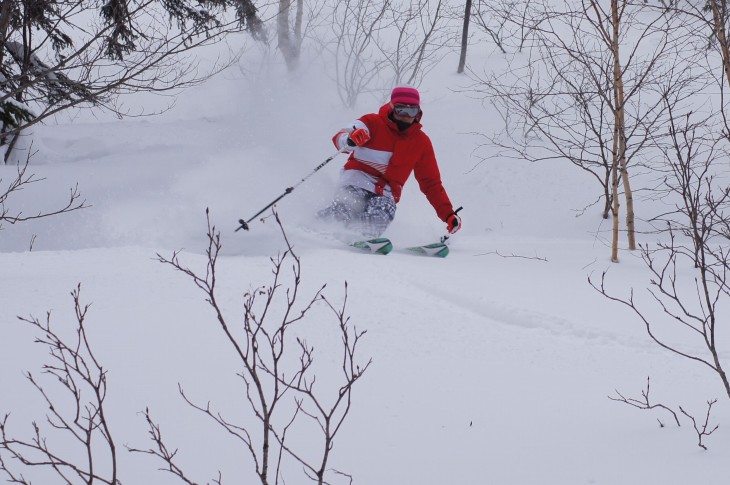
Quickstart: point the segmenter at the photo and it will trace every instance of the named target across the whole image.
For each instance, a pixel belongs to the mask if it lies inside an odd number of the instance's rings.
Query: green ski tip
[[[393,248],[391,241],[387,238],[375,238],[369,240],[357,241],[350,244],[353,247],[367,251],[377,254],[385,255],[391,252]]]
[[[405,248],[409,251],[419,254],[427,256],[438,257],[442,258],[446,257],[449,253],[449,247],[442,243],[434,243],[426,245]]]

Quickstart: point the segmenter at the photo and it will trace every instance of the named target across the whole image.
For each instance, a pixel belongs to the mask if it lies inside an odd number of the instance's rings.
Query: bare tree
[[[638,409],[645,410],[663,409],[671,414],[677,426],[681,426],[678,415],[675,411],[665,404],[657,403],[651,403],[649,398],[650,388],[650,378],[647,378],[647,383],[646,388],[642,393],[642,399],[631,398],[625,396],[617,390],[615,390],[617,397],[608,397],[614,401],[621,402]],[[686,411],[682,406],[679,406],[680,413],[689,419],[692,423],[698,438],[698,446],[706,450],[707,448],[703,441],[704,438],[711,435],[719,426],[710,427],[709,423],[712,407],[717,401],[716,399],[707,401],[708,406],[703,424],[698,424],[697,419]],[[661,420],[657,419],[661,427],[666,427]]]
[[[533,30],[538,26],[533,23],[541,21],[541,17],[535,10],[532,0],[501,0],[497,1],[487,0],[480,0],[475,4],[474,20],[475,24],[488,35],[503,54],[512,51],[522,52],[527,42],[532,38]]]
[[[352,406],[353,388],[369,367],[371,360],[360,362],[358,344],[366,332],[357,330],[346,315],[347,285],[342,306],[335,306],[322,294],[323,286],[301,304],[299,295],[302,288],[300,259],[295,255],[282,227],[287,249],[273,260],[273,280],[271,285],[253,289],[244,295],[244,316],[240,325],[230,325],[218,301],[217,269],[221,235],[208,223],[208,257],[205,273],[200,275],[181,264],[178,252],[168,259],[159,256],[160,261],[189,276],[203,293],[214,312],[219,327],[226,337],[240,364],[239,372],[245,397],[239,423],[213,410],[210,403],[199,405],[179,386],[180,393],[185,402],[213,420],[220,428],[240,441],[251,459],[261,485],[284,483],[283,463],[290,459],[311,480],[320,485],[332,483],[332,474],[347,475],[331,468],[331,452]],[[77,324],[69,338],[67,326],[60,331],[51,322],[50,311],[44,321],[32,317],[20,319],[36,329],[40,335],[36,341],[49,349],[51,362],[43,366],[43,373],[49,375],[61,390],[47,386],[28,373],[27,378],[38,391],[49,408],[45,426],[34,421],[32,438],[19,439],[11,432],[9,413],[0,422],[0,471],[10,482],[26,485],[37,482],[29,476],[55,476],[63,483],[121,485],[117,449],[105,408],[108,387],[106,371],[96,356],[87,333],[86,316],[90,306],[80,303],[80,284],[72,293]],[[333,336],[341,342],[339,368],[327,369],[328,365],[319,365],[315,347],[303,336],[311,332],[298,328],[314,307],[323,305],[327,314],[334,315],[336,331]],[[158,425],[147,408],[144,413],[153,446],[148,449],[128,447],[129,451],[151,455],[165,463],[164,470],[190,485],[195,484],[177,461],[177,450],[168,448]],[[291,435],[306,436],[305,446],[292,445]],[[46,428],[54,438],[63,438],[57,450],[50,445]],[[333,371],[339,378],[317,374],[318,370]],[[210,483],[222,485],[221,471]],[[287,265],[292,273],[287,277]]]
[[[30,485],[32,480],[25,475],[39,470],[57,478],[60,482],[69,484],[80,483],[89,484],[96,483],[114,485],[120,485],[117,458],[117,449],[105,410],[107,391],[107,378],[106,371],[92,350],[88,337],[85,319],[90,305],[83,305],[80,300],[80,284],[72,293],[77,324],[75,334],[70,338],[65,337],[52,325],[50,311],[43,321],[33,317],[19,319],[33,327],[39,333],[36,342],[48,347],[50,362],[43,366],[43,371],[61,390],[45,385],[29,372],[25,376],[41,395],[49,409],[45,424],[34,422],[32,437],[26,439],[13,437],[10,431],[9,413],[0,422],[0,470],[11,483]],[[67,437],[63,446],[51,447],[48,439],[49,433]]]
[[[0,9],[3,13],[0,30],[0,141],[7,161],[21,131],[63,110],[83,105],[110,110],[120,116],[128,113],[116,103],[119,95],[141,91],[162,92],[182,88],[198,82],[225,66],[231,59],[222,59],[210,70],[202,71],[192,55],[195,48],[219,41],[227,34],[249,28],[257,39],[262,37],[262,25],[251,0],[206,0],[202,2],[145,0],[137,3],[120,0],[107,0],[95,8],[80,0],[65,2],[42,0],[30,3],[24,0],[1,0]]]
[[[713,433],[719,428],[719,425],[711,426],[709,423],[712,407],[717,401],[716,399],[707,401],[707,410],[704,422],[699,424],[694,416],[691,415],[680,406],[680,411],[692,421],[693,426],[698,438],[698,446],[706,450],[707,450],[707,446],[703,443],[703,439]]]
[[[45,211],[41,210],[26,215],[22,210],[13,209],[12,198],[33,184],[42,182],[45,179],[36,177],[36,175],[28,171],[29,165],[30,153],[25,163],[17,165],[17,171],[10,180],[5,182],[0,177],[0,231],[3,227],[3,223],[15,224],[24,222],[30,220],[53,216],[74,211],[88,207],[85,200],[81,199],[81,195],[77,186],[72,187],[68,198],[64,204],[57,208]]]
[[[446,1],[416,0],[397,2],[390,0],[379,0],[372,2],[359,2],[352,0],[345,0],[334,4],[332,12],[335,39],[328,44],[335,63],[335,77],[342,102],[349,107],[354,106],[359,95],[367,92],[376,93],[380,99],[382,93],[399,84],[419,85],[425,75],[441,61],[447,50],[455,46],[456,32],[451,23]]]
[[[614,128],[612,170],[613,222],[612,261],[618,261],[619,214],[618,179],[618,173],[620,172],[626,203],[626,221],[629,250],[636,249],[633,196],[628,173],[627,150],[626,142],[627,136],[624,79],[621,57],[621,45],[620,36],[622,35],[624,15],[629,4],[626,0],[611,0],[610,13],[605,12],[597,0],[591,0],[590,5],[595,14],[595,26],[599,29],[604,42],[609,46],[613,63],[613,76],[611,85],[613,90],[613,124]]]
[[[439,63],[446,53],[446,49],[454,46],[454,39],[458,37],[448,22],[446,4],[444,0],[412,0],[405,2],[400,8],[395,2],[389,13],[392,23],[396,30],[397,39],[394,46],[385,39],[379,45],[380,51],[388,61],[394,76],[393,84],[400,84],[419,85],[426,74]]]
[[[624,403],[633,407],[644,410],[663,409],[671,414],[677,426],[681,426],[677,413],[669,407],[660,403],[651,403],[649,395],[650,393],[650,378],[647,376],[647,382],[646,389],[641,392],[642,398],[640,399],[627,397],[617,390],[615,392],[617,397],[608,396],[611,400]],[[661,427],[665,426],[661,420],[657,419]]]
[[[726,0],[709,0],[704,2],[678,1],[668,2],[665,8],[682,17],[684,24],[691,34],[683,47],[692,53],[700,59],[705,59],[706,64],[705,68],[707,77],[715,85],[715,89],[703,94],[709,97],[719,92],[721,108],[717,109],[726,140],[730,140],[730,125],[727,115],[727,90],[730,85],[730,11]]]
[[[651,137],[666,118],[665,105],[658,94],[660,81],[681,84],[694,75],[691,71],[674,69],[680,17],[646,9],[644,4],[614,0],[610,10],[603,10],[601,4],[592,0],[583,0],[558,11],[544,3],[538,17],[527,22],[534,27],[534,45],[525,61],[510,63],[509,70],[479,80],[480,88],[502,113],[506,124],[503,132],[487,138],[490,151],[496,149],[496,156],[508,156],[535,161],[566,159],[592,176],[601,186],[604,219],[612,214],[615,220],[611,259],[617,261],[619,203],[617,195],[621,186],[627,205],[626,229],[629,249],[635,249],[633,197],[628,175],[629,165],[647,163],[651,156],[646,149]],[[629,49],[621,51],[622,44]]]
[[[176,252],[170,259],[159,256],[159,260],[188,276],[201,291],[215,314],[218,326],[225,335],[240,364],[238,373],[245,389],[246,401],[242,407],[252,414],[260,425],[250,426],[224,416],[212,408],[208,398],[205,404],[198,404],[181,388],[180,392],[187,403],[207,416],[224,431],[238,439],[254,463],[256,474],[262,485],[284,483],[281,475],[283,460],[289,456],[302,466],[308,477],[320,485],[328,483],[327,474],[334,442],[351,408],[353,387],[370,365],[370,361],[358,364],[357,346],[365,331],[359,332],[351,325],[345,312],[346,298],[339,309],[322,295],[323,286],[300,304],[301,278],[301,263],[282,229],[287,249],[273,260],[273,281],[268,285],[245,293],[243,322],[238,326],[230,322],[219,302],[217,283],[217,267],[221,246],[220,235],[208,221],[207,266],[204,273],[198,273],[184,265]],[[334,389],[327,389],[315,384],[315,348],[296,332],[297,326],[320,301],[334,313],[341,342],[340,385]],[[173,461],[175,455],[166,449],[157,425],[146,415],[156,447],[148,450],[132,450],[157,456],[167,464],[167,469],[187,482],[191,483]],[[312,446],[314,437],[308,439],[308,447],[299,449],[287,439],[309,419],[319,431],[321,446]],[[291,271],[288,285],[285,269],[289,264]],[[287,294],[278,296],[284,287]],[[275,311],[279,303],[283,310]]]
[[[374,85],[380,86],[384,84],[384,80],[380,79],[386,64],[386,60],[379,56],[376,47],[383,25],[385,15],[389,5],[389,0],[378,0],[370,2],[361,2],[353,0],[344,0],[335,4],[332,13],[332,28],[334,32],[334,39],[331,44],[335,75],[340,99],[345,106],[351,107],[355,105],[360,94],[375,91]]]
[[[616,297],[605,288],[605,272],[599,285],[591,281],[592,285],[609,299],[623,304],[632,310],[643,323],[648,335],[657,345],[679,356],[704,365],[717,374],[726,392],[730,398],[730,387],[721,357],[719,343],[716,338],[718,321],[717,314],[720,297],[727,297],[726,268],[718,274],[717,269],[709,267],[698,268],[694,288],[684,289],[678,284],[680,268],[686,268],[681,259],[693,258],[693,249],[679,245],[673,237],[671,244],[661,245],[658,251],[666,253],[660,257],[659,253],[642,246],[642,256],[650,270],[653,278],[647,291],[664,313],[669,322],[676,322],[678,329],[683,330],[690,341],[701,343],[703,348],[702,352],[691,349],[686,343],[678,342],[664,336],[660,330],[667,327],[661,319],[655,320],[646,315],[637,302],[633,288],[628,297]],[[720,264],[727,264],[727,255],[723,254],[724,261]],[[703,250],[705,254],[711,253]]]
[[[690,2],[669,2],[659,8],[669,15],[681,19],[675,52],[674,70],[700,74],[664,79],[655,84],[665,117],[661,127],[650,134],[647,144],[660,162],[652,167],[653,184],[650,197],[660,201],[667,209],[649,219],[658,234],[659,243],[641,245],[641,254],[650,275],[646,292],[632,289],[627,297],[607,289],[607,275],[603,274],[600,284],[591,281],[592,285],[606,297],[631,309],[643,324],[651,340],[665,350],[710,369],[718,378],[729,399],[730,391],[722,347],[722,310],[730,299],[727,275],[730,263],[727,241],[730,236],[730,192],[727,187],[727,162],[730,153],[725,95],[728,83],[724,48],[726,26],[717,31],[717,5],[706,4],[706,11]],[[716,400],[708,400],[704,423],[679,406],[680,413],[691,421],[701,448],[708,449],[703,440],[718,428],[709,424],[712,407]],[[639,402],[630,399],[624,402],[634,405]],[[658,310],[658,315],[651,315],[650,308]],[[718,17],[726,22],[727,13]]]
[[[661,347],[675,354],[704,365],[716,373],[730,399],[730,385],[721,356],[721,341],[717,338],[722,320],[721,308],[730,298],[728,275],[730,268],[730,252],[726,245],[730,232],[730,192],[724,181],[717,179],[714,172],[716,159],[727,159],[728,154],[718,149],[721,138],[715,131],[714,118],[693,120],[691,113],[676,116],[670,106],[670,138],[672,142],[664,151],[668,168],[664,181],[667,197],[672,196],[675,201],[675,209],[654,219],[668,240],[651,247],[645,245],[641,247],[642,257],[651,275],[650,285],[647,291],[669,322],[674,324],[686,336],[681,340],[672,339],[662,331],[666,324],[648,317],[636,301],[634,291],[627,297],[620,297],[610,294],[605,287],[605,272],[599,285],[591,282],[593,286],[608,298],[629,307],[642,321],[650,338]],[[701,352],[689,346],[691,341],[701,345]],[[689,270],[693,276],[683,278]]]
[[[177,449],[173,450],[169,449],[163,437],[161,429],[157,422],[153,420],[148,407],[143,413],[148,427],[148,431],[150,438],[154,443],[154,447],[146,450],[139,449],[132,447],[128,448],[130,452],[148,454],[157,457],[165,464],[165,468],[160,470],[169,472],[183,482],[189,485],[199,485],[187,477],[185,470],[177,463]],[[219,470],[218,477],[211,482],[216,485],[222,485],[222,476]]]

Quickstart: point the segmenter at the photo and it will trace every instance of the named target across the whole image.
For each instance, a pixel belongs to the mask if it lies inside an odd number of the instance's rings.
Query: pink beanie
[[[396,103],[414,105],[420,106],[420,96],[418,90],[414,88],[402,86],[394,88],[391,94],[391,103],[396,104]]]

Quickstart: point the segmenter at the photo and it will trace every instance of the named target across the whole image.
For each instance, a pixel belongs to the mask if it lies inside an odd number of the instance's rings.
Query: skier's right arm
[[[351,127],[341,129],[333,138],[333,142],[338,150],[349,152],[353,150],[355,146],[362,146],[368,142],[370,138],[369,130],[366,125],[360,120],[356,120]]]

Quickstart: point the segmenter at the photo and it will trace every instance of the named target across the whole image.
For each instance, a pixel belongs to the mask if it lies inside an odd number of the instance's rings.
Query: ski
[[[446,257],[449,253],[449,247],[442,242],[404,248],[411,253],[425,256],[438,257],[442,258]]]
[[[357,241],[350,243],[350,246],[376,254],[380,254],[385,255],[391,252],[393,248],[391,241],[387,238],[375,238],[367,240]]]
[[[393,250],[393,243],[387,238],[375,238],[373,239],[357,241],[349,244],[350,246],[375,254],[387,255]],[[408,254],[445,258],[449,253],[449,249],[447,245],[442,242],[403,248]]]

